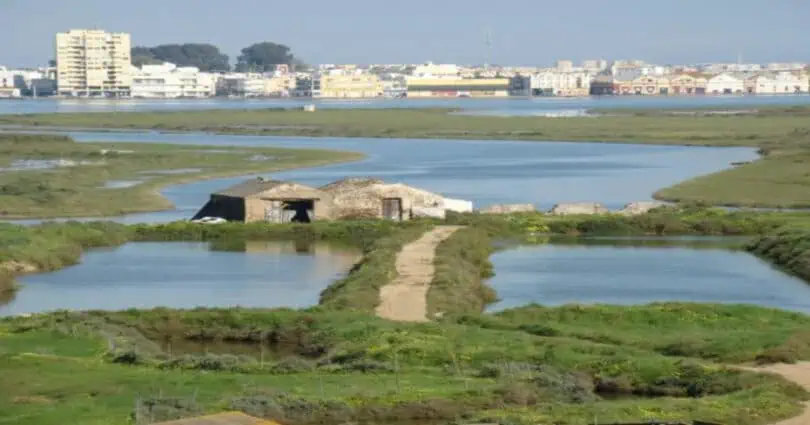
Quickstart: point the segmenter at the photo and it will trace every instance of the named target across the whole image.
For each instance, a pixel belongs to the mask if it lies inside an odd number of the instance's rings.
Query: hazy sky
[[[482,63],[486,57],[485,39],[488,28],[492,32],[493,63],[535,65],[551,64],[555,59],[616,58],[636,58],[658,63],[688,63],[735,60],[740,51],[744,61],[810,61],[810,0],[407,0],[69,0],[0,0],[0,64],[11,66],[31,66],[44,64],[53,57],[54,33],[72,28],[92,27],[132,33],[134,46],[178,42],[207,42],[217,45],[234,60],[240,49],[256,41],[272,41],[289,45],[296,55],[311,63],[410,63],[427,61],[465,63]]]

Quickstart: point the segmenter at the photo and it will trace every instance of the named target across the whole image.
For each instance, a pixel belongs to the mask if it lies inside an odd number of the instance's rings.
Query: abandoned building
[[[376,218],[396,220],[401,221],[420,216],[444,217],[445,206],[444,198],[440,195],[398,183],[388,184],[379,179],[367,178],[347,178],[325,185],[318,189],[330,196],[333,219],[360,218],[372,219]]]
[[[210,217],[216,217],[231,221],[253,222],[262,221],[278,223],[307,222],[318,220],[361,219],[386,219],[402,221],[417,217],[445,218],[445,211],[472,212],[472,202],[445,198],[437,194],[398,183],[388,184],[379,179],[365,178],[347,178],[316,188],[285,181],[253,179],[212,194],[209,201],[191,220],[199,220]]]
[[[272,180],[258,178],[246,181],[221,191],[212,194],[209,200],[203,207],[191,220],[197,220],[207,217],[218,217],[231,221],[254,222],[261,221],[277,223],[306,223],[316,220],[329,218],[329,201],[324,193],[317,189],[291,182]]]

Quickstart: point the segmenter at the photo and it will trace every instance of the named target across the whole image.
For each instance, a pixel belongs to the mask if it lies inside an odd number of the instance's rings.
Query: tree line
[[[133,65],[140,67],[146,64],[158,64],[166,62],[170,62],[179,66],[191,66],[199,68],[202,72],[222,72],[232,70],[229,56],[221,52],[217,46],[203,43],[186,43],[182,44],[165,44],[151,47],[137,46],[132,48],[131,55]],[[259,42],[241,49],[241,53],[237,58],[237,62],[233,69],[238,72],[267,72],[275,70],[277,65],[285,64],[300,70],[309,67],[302,61],[293,55],[288,46],[271,42]]]

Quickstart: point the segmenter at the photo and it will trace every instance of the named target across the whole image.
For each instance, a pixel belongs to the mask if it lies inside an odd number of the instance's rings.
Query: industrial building
[[[481,78],[473,79],[455,78],[451,77],[447,78],[425,78],[411,77],[407,79],[407,96],[420,98],[423,97],[508,97],[510,90],[510,80],[507,78]]]

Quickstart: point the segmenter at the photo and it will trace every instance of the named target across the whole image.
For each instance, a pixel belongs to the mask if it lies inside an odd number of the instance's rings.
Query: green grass
[[[658,199],[677,202],[686,201],[697,201],[717,205],[721,204],[737,206],[791,208],[810,208],[810,149],[801,151],[776,152],[758,161],[706,176],[698,177],[661,190],[655,193],[654,197]]]
[[[494,275],[493,268],[488,256],[494,251],[492,240],[484,230],[468,226],[457,231],[447,239],[438,245],[434,262],[435,274],[430,286],[427,296],[428,317],[432,317],[465,313],[476,314],[483,312],[486,306],[497,299],[496,292],[483,281]]]
[[[28,227],[0,225],[0,260],[32,263],[44,271],[76,262],[84,249],[136,241],[209,241],[227,246],[248,240],[271,239],[342,242],[362,249],[365,256],[348,277],[324,290],[320,305],[306,310],[273,309],[130,310],[119,312],[59,312],[0,320],[0,423],[130,423],[135,416],[161,420],[233,409],[293,424],[318,423],[478,420],[495,419],[530,424],[564,420],[571,424],[587,424],[596,414],[600,421],[687,420],[700,419],[729,424],[762,425],[797,414],[808,394],[780,378],[735,370],[725,364],[810,361],[810,315],[747,306],[670,303],[628,307],[606,306],[523,307],[485,316],[480,311],[495,295],[481,281],[492,271],[488,259],[494,238],[521,239],[530,234],[563,235],[767,235],[788,224],[790,229],[810,228],[808,214],[735,212],[689,207],[660,210],[640,217],[604,216],[552,217],[536,214],[451,216],[448,222],[467,225],[438,246],[435,277],[427,297],[430,313],[442,312],[442,318],[432,323],[409,324],[384,321],[369,315],[378,302],[379,288],[392,279],[396,252],[434,225],[436,221],[393,222],[383,221],[320,222],[308,225],[238,224],[207,226],[184,222],[129,226],[112,223],[66,223]],[[805,244],[801,237],[784,246],[781,238],[774,241],[778,258],[792,258]]]
[[[726,368],[710,361],[718,358],[696,351],[689,356],[664,355],[652,348],[679,333],[717,339],[736,331],[739,343],[726,349],[765,350],[769,342],[787,341],[795,329],[810,325],[808,316],[747,307],[668,304],[633,308],[611,307],[541,309],[536,307],[508,311],[483,321],[478,315],[441,323],[397,324],[357,313],[304,310],[199,309],[184,311],[162,309],[118,312],[60,313],[0,320],[0,394],[0,421],[37,424],[74,423],[126,423],[138,406],[154,405],[159,419],[233,409],[293,423],[341,423],[347,420],[412,421],[511,417],[521,423],[536,423],[537,418],[587,424],[598,411],[601,420],[700,419],[755,425],[796,414],[807,394],[779,378]],[[184,339],[220,344],[219,351],[233,343],[262,345],[269,355],[264,359],[224,354],[186,353],[174,356],[161,347],[166,340],[178,342]],[[607,328],[607,319],[618,329],[621,341],[595,341],[590,333]],[[556,335],[536,331],[543,326],[565,330]]]
[[[352,268],[347,277],[332,284],[323,291],[320,297],[319,304],[328,308],[346,310],[373,312],[380,302],[379,294],[380,288],[393,280],[396,276],[396,256],[405,245],[417,239],[432,227],[426,223],[413,223],[415,224],[399,232],[380,238],[367,248],[361,261]]]
[[[747,250],[790,272],[810,282],[810,226],[802,228],[788,227],[776,233],[765,235],[747,245]]]
[[[47,217],[106,216],[173,208],[169,201],[160,195],[159,189],[167,185],[203,179],[273,171],[360,159],[360,154],[319,150],[268,148],[243,148],[170,145],[166,144],[78,143],[64,136],[0,134],[0,167],[7,167],[15,160],[74,160],[80,165],[43,170],[0,171],[0,218]],[[104,188],[108,181],[143,181],[134,187],[120,188]],[[164,174],[168,170],[188,170],[179,174]]]
[[[619,142],[713,146],[749,146],[758,147],[787,138],[795,129],[808,127],[803,109],[789,109],[759,117],[708,116],[704,117],[660,116],[641,116],[628,113],[584,119],[561,119],[537,117],[500,117],[453,115],[449,109],[345,109],[320,110],[314,113],[289,110],[257,110],[220,110],[157,112],[12,115],[0,117],[0,124],[13,125],[100,128],[132,128],[189,131],[210,131],[245,134],[412,138],[549,140]]]

